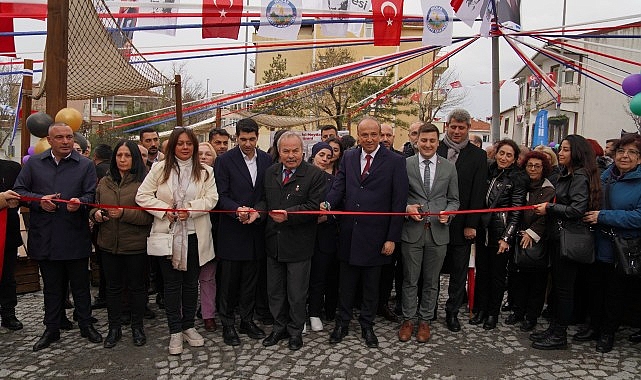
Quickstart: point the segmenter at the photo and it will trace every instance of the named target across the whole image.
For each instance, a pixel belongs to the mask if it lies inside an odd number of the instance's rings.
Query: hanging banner
[[[547,146],[548,142],[548,110],[540,110],[537,114],[533,130],[532,148],[541,145]]]
[[[286,40],[297,40],[299,31],[301,26],[302,16],[302,0],[262,0],[261,5],[261,12],[260,25],[257,34],[262,37]]]

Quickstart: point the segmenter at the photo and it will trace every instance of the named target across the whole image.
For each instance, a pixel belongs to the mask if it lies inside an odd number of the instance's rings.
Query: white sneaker
[[[323,331],[323,324],[320,318],[316,317],[310,317],[310,322],[312,331],[318,332],[319,331]]]
[[[183,334],[184,341],[188,342],[188,344],[192,347],[199,347],[204,345],[204,338],[197,332],[195,328],[190,328],[188,329],[183,331],[182,336]]]
[[[174,333],[170,335],[169,350],[169,354],[172,355],[180,355],[183,351],[183,338],[182,333]]]

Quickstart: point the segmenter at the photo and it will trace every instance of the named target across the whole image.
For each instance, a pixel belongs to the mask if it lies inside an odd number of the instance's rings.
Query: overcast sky
[[[468,87],[491,79],[490,40],[482,38],[451,59],[450,66],[456,73],[469,95],[466,106],[475,117],[484,118],[491,114],[491,90],[489,85]],[[236,56],[185,60],[187,69],[191,75],[205,87],[208,79],[210,92],[233,92],[243,88],[243,55]],[[567,0],[566,24],[608,19],[621,16],[641,14],[641,0]],[[134,44],[142,51],[154,51],[186,49],[195,45],[206,46],[225,44],[236,45],[244,39],[244,28],[241,28],[240,41],[221,39],[213,39],[201,40],[200,29],[177,30],[175,37],[162,36],[158,34],[138,31],[134,33]],[[522,0],[521,9],[522,26],[524,30],[561,26],[562,20],[563,0]],[[509,79],[523,66],[522,62],[506,44],[502,42],[500,53],[501,62],[500,71],[502,79]],[[22,55],[36,59],[41,59],[44,45],[44,37],[19,37],[16,42],[19,52],[35,52]],[[517,85],[507,83],[502,90],[502,110],[508,108],[516,103]],[[44,22],[29,20],[16,20],[16,30],[41,30],[47,27]],[[470,35],[477,32],[481,23],[477,21],[472,29],[461,23],[455,23],[454,36]],[[420,0],[405,0],[404,7],[404,15],[418,15],[421,11]],[[170,63],[155,63],[157,67],[170,75]],[[179,23],[199,23],[201,20],[184,18],[179,19]],[[313,7],[317,0],[303,0],[303,7]],[[202,0],[180,0],[181,4],[200,4]],[[254,76],[249,72],[247,80],[250,87],[254,84]],[[256,6],[260,5],[260,0],[250,0],[250,5]],[[525,50],[531,56],[533,52]]]

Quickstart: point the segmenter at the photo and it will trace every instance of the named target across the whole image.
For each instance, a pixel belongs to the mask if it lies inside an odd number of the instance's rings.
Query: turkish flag
[[[462,86],[461,82],[459,81],[455,81],[450,83],[451,88],[461,88]]]
[[[47,4],[32,4],[10,3],[0,3],[0,13],[11,14],[47,14]],[[16,58],[14,36],[0,36],[0,55]],[[5,33],[14,33],[13,24],[13,18],[0,18],[0,32]],[[44,21],[44,18],[39,19]]]
[[[243,0],[203,0],[202,9],[203,16],[202,19],[202,38],[224,38],[237,39],[240,27],[240,22],[243,9]]]
[[[418,92],[416,92],[412,94],[410,100],[414,102],[420,102],[420,93]]]
[[[402,27],[403,9],[403,0],[372,0],[374,39],[374,46],[399,46]]]

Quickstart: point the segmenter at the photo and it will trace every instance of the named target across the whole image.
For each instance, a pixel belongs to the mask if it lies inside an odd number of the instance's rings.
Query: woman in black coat
[[[522,216],[522,211],[510,211],[485,214],[484,227],[477,236],[476,247],[476,281],[474,311],[474,315],[470,321],[472,325],[483,324],[483,329],[490,330],[496,327],[505,289],[508,259],[513,250],[514,239]],[[498,142],[496,146],[495,162],[490,163],[488,177],[488,188],[484,205],[488,208],[503,208],[524,206],[526,197],[528,179],[522,170],[517,166],[516,161],[520,152],[518,145],[512,140],[506,139]]]

